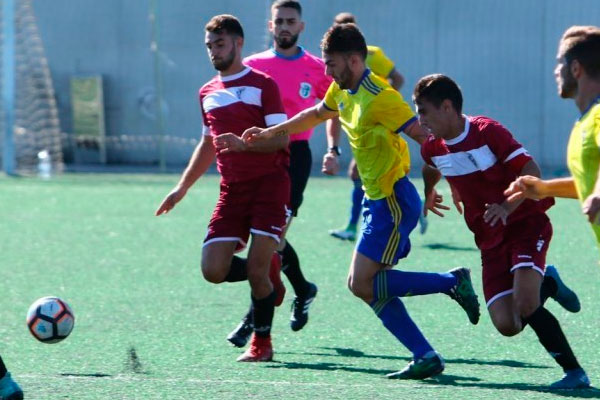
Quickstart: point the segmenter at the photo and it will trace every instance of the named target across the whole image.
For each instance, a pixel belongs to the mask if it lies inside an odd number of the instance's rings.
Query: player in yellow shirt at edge
[[[567,163],[571,176],[564,178],[544,180],[531,176],[523,176],[514,181],[504,193],[509,196],[509,201],[516,201],[522,198],[539,199],[552,196],[579,199],[582,204],[582,210],[590,223],[598,244],[600,247],[600,180],[598,176],[600,168],[600,26],[573,26],[565,31],[559,43],[555,76],[560,97],[573,99],[581,115],[572,128],[567,150]]]

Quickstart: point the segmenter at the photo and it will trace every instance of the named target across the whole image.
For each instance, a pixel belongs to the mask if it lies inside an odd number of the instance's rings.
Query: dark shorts
[[[536,214],[510,225],[504,233],[505,239],[496,247],[481,251],[483,289],[487,307],[499,298],[513,293],[513,272],[520,268],[532,268],[543,276],[545,272],[546,255],[553,232],[551,223],[546,214]]]
[[[303,201],[303,194],[305,189],[311,172],[312,164],[312,156],[308,141],[304,140],[292,141],[289,146],[290,150],[290,166],[288,170],[289,172],[291,183],[290,202],[290,206],[293,216],[297,216],[298,211]]]
[[[377,200],[371,200],[365,197],[363,201],[363,222],[361,226],[361,235],[357,244],[356,250],[360,253],[377,262],[388,265],[395,265],[399,259],[404,258],[409,254],[411,247],[409,235],[417,224],[421,211],[421,201],[416,189],[407,177],[398,180],[394,185],[394,191],[390,196]]]
[[[228,185],[222,184],[218,200],[208,227],[208,231],[203,245],[219,241],[238,241],[236,251],[242,250],[246,246],[250,233],[269,236],[279,242],[290,212],[288,207],[290,190],[290,181],[286,170],[260,177],[260,178]]]

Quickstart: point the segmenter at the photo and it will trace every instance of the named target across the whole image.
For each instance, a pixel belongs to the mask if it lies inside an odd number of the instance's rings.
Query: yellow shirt
[[[387,197],[392,193],[395,182],[406,175],[410,168],[410,156],[407,142],[398,134],[417,119],[415,115],[400,93],[396,91],[385,81],[366,68],[357,90],[342,90],[334,81],[330,86],[323,101],[325,107],[338,113],[342,126],[348,137],[366,195],[370,199],[375,200]]]
[[[579,199],[583,202],[593,191],[598,176],[598,172],[600,164],[600,97],[598,97],[595,102],[581,117],[575,124],[570,135],[567,151],[567,163],[571,174],[574,179],[575,185]],[[597,241],[600,246],[600,225],[591,224],[592,228],[596,236]]]
[[[380,47],[368,45],[367,48],[367,54],[366,63],[367,67],[378,76],[386,80],[394,68],[394,64],[392,60],[388,58]]]

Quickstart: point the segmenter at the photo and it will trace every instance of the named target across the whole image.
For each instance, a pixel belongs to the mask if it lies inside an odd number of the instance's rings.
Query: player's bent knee
[[[209,262],[205,262],[203,259],[201,266],[201,271],[205,280],[209,282],[217,284],[222,283],[227,275],[228,269],[224,266]]]
[[[373,294],[372,293],[372,288],[365,284],[349,277],[348,282],[348,288],[356,297],[360,298],[366,302],[371,302]]]
[[[224,275],[220,273],[218,273],[212,270],[208,270],[202,269],[202,273],[205,280],[211,283],[216,283],[214,284],[222,283],[224,280]]]
[[[493,321],[494,325],[498,331],[501,335],[509,337],[514,336],[521,332],[521,326],[516,324],[512,321],[508,320],[504,320],[500,321]]]

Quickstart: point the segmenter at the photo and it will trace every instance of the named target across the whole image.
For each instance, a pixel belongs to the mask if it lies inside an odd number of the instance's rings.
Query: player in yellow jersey
[[[441,293],[446,293],[463,307],[472,323],[477,323],[479,318],[479,304],[472,286],[468,269],[461,268],[445,273],[405,272],[391,269],[401,258],[405,258],[410,250],[409,234],[416,225],[422,209],[418,193],[406,175],[410,168],[410,158],[407,144],[399,134],[401,130],[421,144],[426,136],[410,107],[396,90],[369,70],[365,64],[367,49],[363,35],[354,24],[333,25],[325,34],[321,44],[327,74],[334,79],[322,102],[297,114],[286,122],[267,128],[250,128],[243,133],[244,142],[251,144],[259,140],[301,132],[329,119],[338,117],[348,137],[365,189],[364,214],[360,238],[354,251],[348,278],[348,286],[352,293],[371,306],[384,325],[413,354],[413,360],[405,369],[387,376],[396,379],[422,379],[441,373],[444,368],[444,361],[425,338],[408,314],[399,297]],[[324,171],[330,171],[337,163],[337,157],[328,153],[324,158]]]
[[[565,31],[559,43],[555,73],[560,98],[572,98],[582,114],[571,131],[567,152],[567,162],[571,177],[548,180],[527,176],[521,177],[511,184],[505,194],[510,195],[509,200],[518,200],[524,197],[538,199],[551,196],[557,197],[578,198],[582,203],[582,210],[591,225],[600,246],[600,180],[598,176],[600,165],[600,28],[595,26],[573,26]]]
[[[348,166],[348,175],[353,182],[353,188],[351,196],[352,204],[350,211],[350,217],[346,226],[340,229],[329,230],[330,235],[339,239],[353,241],[356,237],[356,232],[362,206],[362,202],[364,195],[361,179],[359,175],[355,160],[353,158]],[[383,79],[388,81],[394,89],[399,91],[404,82],[404,78],[400,72],[396,69],[394,63],[384,52],[380,47],[367,45],[367,52],[366,65],[374,74]],[[352,14],[347,12],[343,12],[336,15],[334,19],[334,24],[356,23],[356,17]],[[328,137],[330,151],[339,156],[339,147],[335,144],[339,141],[339,137]],[[421,233],[425,232],[427,228],[427,220],[422,213],[419,220]]]

